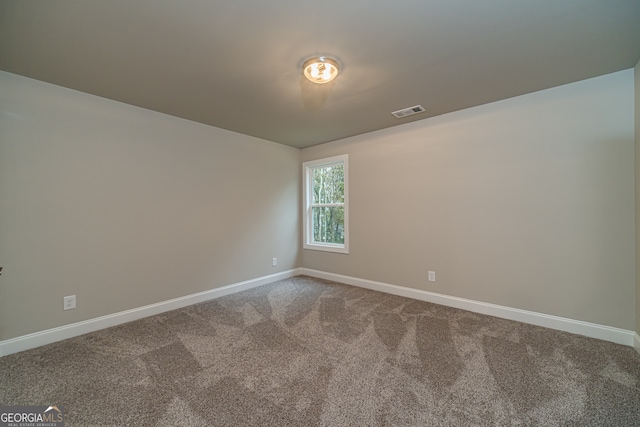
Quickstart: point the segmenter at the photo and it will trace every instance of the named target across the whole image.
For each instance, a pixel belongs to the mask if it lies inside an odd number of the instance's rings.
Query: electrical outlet
[[[435,271],[428,271],[428,280],[432,282],[435,282],[436,280],[436,275]]]
[[[66,310],[75,309],[76,307],[76,295],[71,295],[73,296],[65,296],[63,299],[63,309]]]
[[[278,261],[277,258],[278,257],[274,257],[273,259],[272,257],[272,266],[277,266]]]

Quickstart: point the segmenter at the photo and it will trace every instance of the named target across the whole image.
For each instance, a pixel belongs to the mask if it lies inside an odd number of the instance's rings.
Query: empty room
[[[0,425],[99,426],[640,426],[640,65],[640,3],[636,0],[488,1],[461,0],[221,1],[1,0],[0,5]]]

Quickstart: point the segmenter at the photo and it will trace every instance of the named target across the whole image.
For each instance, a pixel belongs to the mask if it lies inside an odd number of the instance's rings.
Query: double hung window
[[[304,187],[304,248],[342,253],[348,253],[348,173],[347,154],[303,163]]]

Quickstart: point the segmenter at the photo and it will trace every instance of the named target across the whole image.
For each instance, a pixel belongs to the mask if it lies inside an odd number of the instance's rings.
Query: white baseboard
[[[0,356],[4,356],[92,332],[180,308],[228,295],[301,274],[300,268],[294,269],[233,284],[165,301],[91,319],[42,331],[14,338],[0,342]]]
[[[304,268],[298,268],[233,284],[214,289],[87,320],[18,337],[0,342],[0,357],[103,329],[202,302],[210,300],[302,274],[364,288],[493,316],[582,335],[634,347],[640,352],[640,336],[632,331],[513,308],[456,297],[364,279]]]
[[[347,276],[304,268],[300,268],[300,274],[306,275],[396,295],[438,304],[525,323],[573,333],[629,346],[635,346],[640,352],[640,338],[636,332],[582,321],[581,321],[529,311],[440,294],[432,292]]]

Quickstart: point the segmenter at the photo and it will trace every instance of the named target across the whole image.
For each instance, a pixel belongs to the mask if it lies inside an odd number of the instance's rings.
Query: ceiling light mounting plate
[[[308,59],[302,64],[302,70],[305,77],[312,82],[319,84],[325,84],[335,79],[339,72],[340,67],[337,60],[328,56],[315,56]]]

